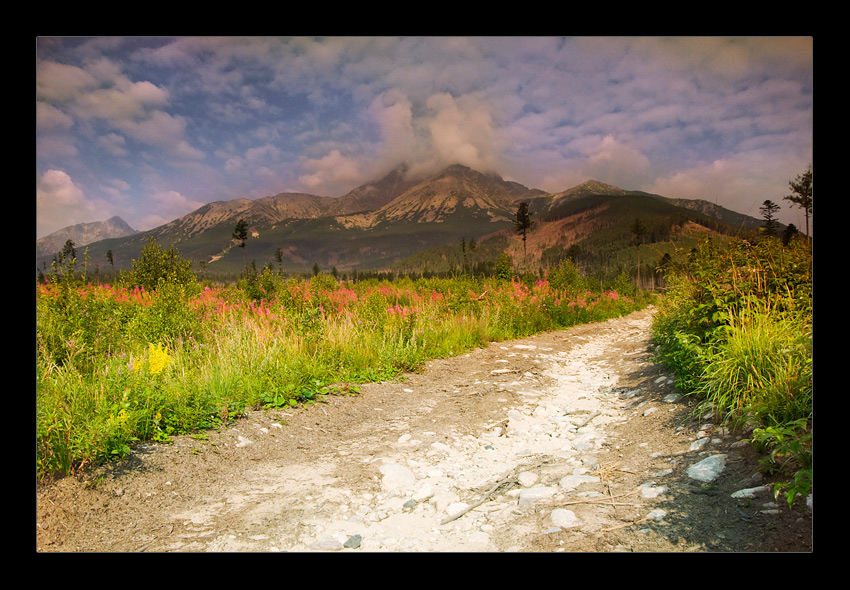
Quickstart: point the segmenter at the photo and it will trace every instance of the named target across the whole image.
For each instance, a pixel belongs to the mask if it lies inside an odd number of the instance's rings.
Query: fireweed
[[[192,295],[88,286],[62,293],[50,286],[37,287],[37,385],[38,473],[70,472],[73,468],[125,454],[133,440],[167,440],[169,435],[222,424],[252,407],[314,402],[320,394],[341,389],[330,385],[389,379],[419,368],[428,359],[455,355],[487,343],[626,314],[647,304],[648,298],[631,299],[615,292],[553,288],[546,280],[530,285],[509,281],[476,282],[467,278],[342,284],[320,274],[321,280],[277,279],[272,299],[249,300],[236,286],[195,289]]]

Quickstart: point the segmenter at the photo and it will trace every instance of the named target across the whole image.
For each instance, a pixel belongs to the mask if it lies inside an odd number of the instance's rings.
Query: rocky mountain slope
[[[152,230],[89,244],[88,253],[93,263],[105,267],[106,250],[112,250],[114,269],[127,268],[151,237],[166,246],[174,246],[208,276],[241,273],[247,261],[289,272],[306,272],[316,263],[324,270],[382,269],[423,251],[469,240],[479,241],[512,229],[519,201],[528,202],[537,222],[536,232],[552,222],[576,224],[581,217],[581,231],[563,231],[543,248],[569,248],[573,239],[617,226],[621,235],[642,211],[652,209],[653,215],[668,226],[684,219],[704,224],[725,224],[727,217],[740,225],[745,218],[751,227],[759,221],[715,206],[709,208],[693,202],[679,202],[659,196],[619,188],[592,180],[554,195],[505,180],[495,173],[482,173],[457,164],[432,176],[413,178],[402,165],[378,180],[363,185],[338,198],[298,193],[283,193],[254,200],[246,199],[212,202],[180,218]],[[245,248],[234,248],[232,233],[239,219],[245,219],[251,231]],[[663,204],[664,212],[653,211]]]
[[[108,238],[118,238],[132,235],[138,232],[127,224],[124,220],[116,215],[108,220],[95,222],[77,224],[63,228],[37,240],[36,247],[36,256],[52,256],[61,250],[68,240],[72,240],[76,247],[84,246]]]

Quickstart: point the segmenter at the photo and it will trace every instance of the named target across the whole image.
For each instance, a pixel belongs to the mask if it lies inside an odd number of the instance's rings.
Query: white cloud
[[[36,193],[36,223],[37,239],[67,226],[80,223],[106,219],[111,216],[102,208],[102,203],[97,203],[87,198],[82,189],[78,187],[67,173],[61,170],[49,169],[37,180]]]
[[[302,166],[307,172],[298,177],[299,182],[309,190],[316,190],[320,193],[330,196],[339,196],[342,190],[350,190],[356,184],[362,182],[364,178],[357,161],[350,157],[345,156],[337,149],[333,149],[321,158],[306,159],[302,162]]]
[[[126,147],[126,141],[124,137],[115,133],[109,133],[98,138],[98,144],[109,154],[113,156],[120,157],[126,156],[130,153]]]
[[[191,160],[202,160],[205,156],[203,151],[193,148],[184,138],[187,122],[184,117],[172,115],[163,111],[154,111],[147,117],[143,119],[126,119],[116,122],[116,126],[128,136],[149,146],[157,148],[174,157]]]
[[[168,190],[155,193],[149,196],[151,204],[149,210],[154,212],[142,216],[139,222],[138,230],[147,230],[169,222],[191,212],[204,205],[204,203],[188,198],[177,191]]]
[[[753,153],[709,162],[656,179],[651,185],[647,185],[643,190],[673,198],[702,199],[757,218],[762,218],[759,208],[765,200],[770,200],[779,205],[781,209],[777,217],[782,223],[792,223],[803,229],[802,215],[801,211],[783,198],[790,193],[788,182],[804,171],[806,165],[801,159],[799,169],[788,170],[769,166],[776,156]]]
[[[256,196],[291,190],[338,196],[406,159],[415,169],[434,169],[457,162],[485,171],[492,170],[530,186],[556,192],[593,177],[620,186],[691,198],[724,199],[747,212],[766,198],[781,199],[788,181],[812,159],[812,40],[807,38],[539,37],[517,38],[492,37],[222,38],[189,37],[173,39],[102,38],[70,42],[54,40],[40,44],[36,72],[38,169],[74,171],[74,186],[86,196],[143,194],[137,183],[196,196],[190,201]],[[107,191],[103,177],[128,179],[133,189]]]
[[[602,179],[609,184],[622,185],[626,188],[630,188],[629,184],[633,185],[648,172],[650,165],[649,159],[638,150],[632,147],[625,145],[610,135],[607,135],[587,151],[584,169],[589,178]]]

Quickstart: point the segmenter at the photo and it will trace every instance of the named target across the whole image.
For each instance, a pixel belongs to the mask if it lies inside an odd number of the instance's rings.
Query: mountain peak
[[[624,189],[593,179],[590,179],[559,194],[625,194],[631,192]]]
[[[65,227],[37,240],[37,256],[51,256],[59,252],[68,240],[72,241],[77,248],[105,239],[129,236],[138,232],[130,226],[119,216],[114,216],[105,221],[82,223]]]

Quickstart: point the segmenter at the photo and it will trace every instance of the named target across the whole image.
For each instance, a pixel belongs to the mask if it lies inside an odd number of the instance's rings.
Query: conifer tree
[[[779,206],[770,200],[765,200],[760,207],[760,210],[765,221],[763,227],[766,235],[775,237],[778,227],[778,223],[775,217],[780,208]]]
[[[243,249],[243,264],[245,264],[245,251],[246,243],[248,236],[248,230],[246,221],[241,217],[237,222],[236,226],[232,235],[232,238],[239,241],[239,247]]]
[[[519,204],[516,214],[515,226],[518,233],[522,234],[524,253],[524,257],[527,256],[527,248],[526,244],[527,232],[531,229],[532,225],[531,214],[529,210],[529,206],[527,202],[523,202]]]
[[[812,168],[810,164],[803,174],[797,176],[794,181],[789,181],[789,185],[792,190],[792,194],[783,198],[790,201],[804,210],[806,229],[805,229],[807,238],[810,239],[809,226],[809,219],[812,213]]]

